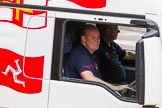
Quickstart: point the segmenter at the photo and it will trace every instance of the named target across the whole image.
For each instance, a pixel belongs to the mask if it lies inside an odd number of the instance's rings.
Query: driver
[[[99,66],[102,73],[101,74],[104,81],[109,82],[115,84],[125,84],[127,83],[126,78],[126,72],[121,62],[122,59],[127,59],[131,60],[135,59],[135,53],[134,51],[130,51],[122,49],[118,44],[113,41],[117,38],[119,32],[120,32],[117,25],[107,25],[101,24],[103,25],[98,25],[100,31],[101,39],[100,47],[96,54],[97,54],[98,57],[100,62]]]

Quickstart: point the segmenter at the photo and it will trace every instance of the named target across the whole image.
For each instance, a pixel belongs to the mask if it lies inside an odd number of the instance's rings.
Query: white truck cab
[[[161,79],[162,63],[162,38],[161,40],[162,24],[161,18],[162,16],[162,8],[160,5],[160,1],[156,0],[155,1],[149,0],[137,0],[133,1],[127,0],[120,1],[116,0],[0,0],[0,108],[77,108],[122,108],[162,108],[162,83]],[[63,66],[67,59],[66,55],[78,41],[80,30],[86,23],[97,24],[114,24],[118,25],[120,32],[117,40],[115,41],[124,49],[136,51],[136,59],[131,61],[123,61],[123,64],[126,70],[129,82],[135,82],[134,86],[133,86],[136,91],[136,96],[123,96],[118,93],[107,86],[101,83],[79,79],[70,78],[66,76],[66,67]]]

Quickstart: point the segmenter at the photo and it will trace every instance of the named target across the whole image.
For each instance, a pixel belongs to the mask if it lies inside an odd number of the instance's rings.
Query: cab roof
[[[3,2],[5,3],[18,4],[22,5],[23,4],[36,6],[42,6],[58,8],[71,9],[83,10],[102,12],[107,12],[120,13],[129,14],[142,15],[149,14],[158,15],[162,15],[162,6],[159,5],[161,4],[160,0],[121,0],[123,1],[115,0],[21,0],[21,3],[20,0],[16,0],[8,2],[2,0],[2,1],[0,0],[0,4],[0,5],[4,5],[2,4],[1,3]]]

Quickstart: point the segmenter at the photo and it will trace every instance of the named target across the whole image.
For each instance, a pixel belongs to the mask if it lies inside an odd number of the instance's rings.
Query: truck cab
[[[159,5],[159,1],[145,1],[147,0],[139,1],[140,0],[133,1],[125,0],[119,3],[119,0],[103,0],[99,2],[98,0],[68,0],[64,1],[58,0],[36,0],[32,1],[28,0],[0,0],[0,78],[0,108],[68,108],[66,107],[74,108],[78,107],[79,108],[88,107],[98,108],[100,107],[105,108],[109,107],[114,108],[162,108],[162,96],[160,92],[162,88],[161,80],[162,48],[161,31],[162,25],[161,16],[162,18],[161,6]],[[135,60],[123,60],[122,63],[123,64],[127,74],[127,81],[135,91],[135,94],[131,94],[127,96],[122,95],[104,84],[98,82],[72,78],[68,77],[65,64],[68,59],[68,56],[71,51],[79,42],[80,31],[85,24],[91,24],[95,25],[100,24],[113,24],[118,25],[120,32],[115,42],[119,44],[124,50],[131,50],[136,52],[136,56]]]

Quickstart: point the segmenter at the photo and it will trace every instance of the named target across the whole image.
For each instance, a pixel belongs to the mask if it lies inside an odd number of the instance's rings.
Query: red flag
[[[106,6],[106,0],[67,0],[73,2],[81,6],[88,8],[102,8]]]
[[[43,72],[44,56],[36,57],[25,57],[21,55],[15,53],[9,50],[0,48],[0,85],[3,85],[10,88],[15,90],[19,92],[31,94],[36,93],[38,93],[42,91],[42,80],[41,80],[43,76]],[[23,64],[24,62],[24,66]],[[27,77],[28,76],[30,77]]]

